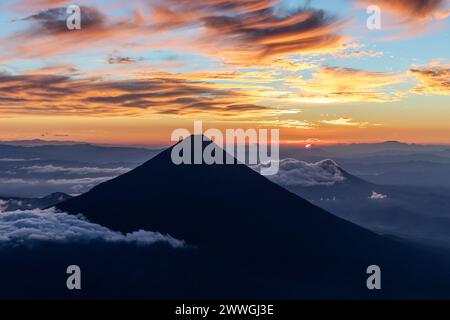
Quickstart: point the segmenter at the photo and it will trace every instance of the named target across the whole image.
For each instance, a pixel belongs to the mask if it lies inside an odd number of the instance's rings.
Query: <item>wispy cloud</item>
[[[43,10],[54,7],[66,4],[70,2],[70,0],[19,0],[11,5],[12,9],[16,11],[25,12],[27,12],[31,10]]]
[[[406,36],[411,37],[415,37],[419,34],[422,34],[426,31],[428,31],[433,22],[447,18],[450,12],[449,4],[448,0],[353,0],[358,6],[365,7],[372,5],[376,5],[380,7],[384,23],[383,24],[383,28],[392,29],[399,29],[403,31],[401,35],[387,37],[390,39],[395,40]],[[386,17],[390,18],[386,24]]]
[[[183,75],[153,74],[147,74],[146,78],[129,80],[104,80],[96,78],[88,78],[82,79],[64,75],[53,75],[31,74],[16,75],[5,73],[0,73],[0,113],[7,114],[46,114],[71,115],[122,115],[134,115],[146,113],[175,115],[204,114],[219,114],[225,116],[242,116],[242,110],[249,114],[270,112],[270,108],[253,104],[253,95],[240,91],[236,85],[232,88],[202,81],[188,80],[183,79]]]
[[[69,34],[66,22],[68,15],[65,7],[58,7],[41,11],[25,18],[22,20],[34,22],[33,28],[28,29],[23,35],[34,36],[40,36],[44,34],[54,35]],[[97,32],[107,27],[106,22],[107,18],[94,7],[81,6],[80,9],[81,19],[83,23],[83,28],[89,32],[93,31]]]
[[[92,174],[122,174],[127,172],[131,169],[122,167],[112,168],[88,167],[66,167],[50,165],[41,166],[37,165],[33,165],[35,166],[24,167],[20,169],[26,170],[31,173],[64,173],[81,175]]]
[[[121,55],[116,52],[110,54],[108,58],[106,60],[107,63],[112,64],[131,64],[144,61],[145,59],[142,57],[137,57],[125,56]]]
[[[447,0],[354,0],[358,3],[365,6],[372,5],[377,5],[384,11],[396,15],[400,20],[405,22],[413,20],[429,20],[435,17],[439,17],[448,10],[448,4]]]
[[[46,181],[48,184],[59,185],[83,184],[91,185],[96,184],[107,181],[112,179],[116,176],[110,176],[108,177],[88,178],[68,179],[50,179]]]
[[[301,129],[310,129],[315,127],[315,124],[309,121],[304,120],[286,119],[280,120],[282,119],[277,119],[273,120],[264,120],[254,121],[259,125],[261,125],[273,127],[292,128]]]
[[[78,184],[85,185],[92,185],[100,183],[114,178],[114,176],[110,176],[106,177],[99,177],[95,178],[87,177],[89,178],[59,179],[50,179],[46,180],[38,179],[9,178],[0,178],[0,184],[29,185],[41,185],[45,184],[56,185],[80,185]]]
[[[429,66],[410,69],[409,72],[412,75],[419,81],[419,85],[413,88],[412,91],[414,93],[424,95],[450,95],[450,64],[436,63]]]
[[[389,86],[399,83],[403,81],[403,77],[399,74],[380,72],[374,72],[349,68],[329,67],[321,67],[313,75],[311,79],[295,78],[288,79],[288,82],[291,88],[297,88],[299,101],[316,103],[351,102],[386,102],[395,100],[397,98],[389,92]]]
[[[189,43],[190,50],[209,57],[224,59],[228,63],[243,65],[262,63],[266,60],[274,61],[277,57],[282,57],[293,53],[302,54],[334,51],[341,48],[348,38],[338,33],[347,22],[325,11],[306,7],[293,10],[279,10],[280,0],[265,0],[261,1],[249,0],[230,1],[226,0],[201,0],[195,1],[178,0],[150,1],[143,6],[137,6],[132,15],[125,17],[111,17],[92,6],[81,6],[83,29],[72,32],[67,30],[66,25],[67,14],[64,6],[47,8],[20,20],[31,24],[28,28],[19,31],[5,41],[9,53],[0,54],[0,60],[23,58],[37,58],[41,55],[55,55],[90,48],[95,43],[114,49],[113,43],[125,43],[140,47],[165,47],[171,42],[165,34],[188,29],[195,30],[195,34]],[[129,62],[126,56],[124,60],[111,58],[112,62]],[[181,41],[176,41],[171,44],[176,45]],[[148,40],[151,35],[152,42]]]
[[[357,127],[364,128],[370,125],[370,123],[368,122],[361,122],[353,121],[353,119],[351,118],[342,118],[342,117],[337,119],[331,120],[324,120],[320,121],[321,123],[330,125],[343,126]]]
[[[23,162],[28,161],[39,160],[39,158],[30,159],[18,158],[0,158],[0,162]]]
[[[258,60],[295,53],[307,53],[334,50],[344,42],[344,37],[336,33],[345,23],[324,11],[308,8],[304,8],[277,14],[274,6],[281,1],[275,0],[266,0],[262,1],[246,0],[235,1],[221,0],[203,0],[199,1],[173,0],[160,1],[154,8],[155,12],[153,17],[156,22],[154,26],[157,29],[169,30],[191,26],[200,26],[201,31],[200,40],[204,49],[210,52],[213,47],[206,47],[206,43],[221,49],[221,54],[227,56],[227,61],[245,65],[249,63],[249,59]],[[213,51],[215,55],[218,51]]]
[[[63,7],[55,7],[44,9],[23,18],[14,20],[16,24],[24,23],[27,27],[21,29],[2,41],[2,45],[9,50],[4,50],[0,55],[0,60],[7,61],[22,58],[37,59],[43,56],[51,56],[70,53],[84,49],[92,49],[94,43],[105,46],[111,47],[112,40],[125,41],[132,35],[138,35],[140,29],[142,33],[146,30],[141,28],[141,18],[137,12],[133,16],[116,18],[108,16],[94,7],[86,6],[80,6],[81,19],[82,23],[81,30],[68,30],[66,23],[68,15],[66,11],[67,7]]]

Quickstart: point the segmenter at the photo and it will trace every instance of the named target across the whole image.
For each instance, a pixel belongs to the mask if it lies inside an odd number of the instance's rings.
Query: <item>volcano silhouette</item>
[[[231,243],[243,244],[253,242],[263,246],[273,246],[295,242],[314,242],[315,246],[334,247],[337,240],[341,243],[355,248],[362,242],[364,243],[382,241],[381,237],[338,218],[313,205],[270,181],[245,165],[237,163],[231,164],[190,164],[174,165],[171,159],[171,147],[134,170],[101,184],[84,194],[59,204],[57,208],[72,214],[81,213],[91,221],[122,232],[131,232],[139,229],[156,230],[197,245],[212,246],[227,246]],[[203,142],[203,150],[206,145],[213,142]]]
[[[294,283],[286,294],[281,296],[308,297],[308,293],[325,291],[333,297],[350,296],[364,297],[368,295],[385,294],[389,296],[414,297],[414,292],[440,294],[449,288],[448,274],[430,273],[423,261],[427,261],[440,270],[449,270],[442,258],[435,258],[436,254],[411,244],[381,236],[334,216],[270,181],[244,164],[189,164],[175,165],[171,159],[172,146],[134,170],[94,187],[91,191],[58,204],[57,209],[73,214],[82,214],[91,221],[118,231],[127,232],[143,229],[169,234],[217,258],[263,274],[262,278],[268,282],[281,276],[284,282]],[[385,291],[370,292],[366,287],[366,268],[373,264],[381,266],[386,285]],[[420,276],[423,282],[410,281]],[[212,142],[202,142],[204,148]]]

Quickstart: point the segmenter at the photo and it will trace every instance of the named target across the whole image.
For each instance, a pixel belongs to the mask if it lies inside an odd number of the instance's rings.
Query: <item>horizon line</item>
[[[176,141],[165,143],[121,143],[99,142],[76,140],[52,140],[36,138],[37,139],[24,139],[4,140],[0,140],[0,144],[29,143],[38,143],[59,144],[83,144],[108,147],[122,147],[145,148],[160,148],[169,147],[176,143]],[[360,142],[349,142],[315,141],[311,141],[307,140],[281,140],[279,145],[286,146],[301,146],[304,148],[305,146],[314,147],[320,147],[358,145],[380,144],[395,143],[405,145],[436,146],[450,146],[450,142],[446,143],[440,142],[409,142],[397,140],[383,140]]]

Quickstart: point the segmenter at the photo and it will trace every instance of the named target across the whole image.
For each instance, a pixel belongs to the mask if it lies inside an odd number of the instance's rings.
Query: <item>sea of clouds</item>
[[[120,167],[112,168],[90,167],[69,167],[57,166],[51,164],[47,165],[35,165],[21,168],[24,170],[26,170],[31,173],[64,173],[81,175],[92,174],[114,174],[119,175],[130,171],[130,168]]]
[[[112,243],[129,243],[141,246],[146,246],[161,242],[165,242],[175,248],[185,246],[184,241],[178,240],[170,236],[156,232],[140,230],[130,233],[124,234],[90,222],[80,215],[77,216],[58,211],[53,208],[43,210],[41,209],[22,210],[6,212],[1,208],[5,205],[4,201],[0,203],[0,245],[31,245],[41,242],[78,243],[86,243],[94,241],[100,241]]]
[[[330,186],[336,183],[344,182],[346,179],[343,173],[339,167],[334,161],[329,159],[320,161],[315,163],[311,163],[289,158],[285,159],[279,160],[279,170],[277,174],[266,177],[278,184],[285,186],[303,186],[307,187],[316,186]],[[260,172],[260,168],[268,164],[260,164],[252,167],[256,171]]]

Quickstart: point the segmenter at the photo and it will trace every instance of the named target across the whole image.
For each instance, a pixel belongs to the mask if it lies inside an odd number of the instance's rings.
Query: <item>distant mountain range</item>
[[[3,145],[22,146],[29,147],[42,146],[55,145],[53,146],[62,145],[70,145],[83,144],[87,144],[89,143],[85,143],[76,141],[63,141],[49,140],[37,139],[33,139],[31,140],[0,140],[0,144]]]
[[[156,149],[160,149],[160,147],[153,146],[149,145],[131,144],[118,144],[98,143],[94,143],[78,141],[66,140],[54,140],[34,139],[29,140],[0,140],[0,145],[4,145],[23,146],[27,147],[46,146],[71,145],[92,145],[102,147],[113,147],[111,148],[118,147],[133,148]]]
[[[4,195],[20,197],[41,197],[52,192],[63,192],[71,194],[78,194],[86,191],[98,183],[112,178],[142,163],[160,152],[160,150],[156,150],[142,148],[97,146],[88,144],[65,144],[22,146],[0,144],[0,195]]]
[[[125,232],[141,229],[154,230],[182,239],[198,250],[199,257],[191,257],[201,265],[208,261],[209,271],[195,275],[199,287],[208,288],[209,297],[221,296],[222,286],[234,284],[232,288],[226,287],[236,296],[237,292],[246,292],[247,296],[286,297],[383,297],[448,296],[450,285],[449,257],[435,250],[378,235],[333,215],[279,186],[242,164],[226,165],[174,165],[171,160],[171,149],[167,149],[137,168],[116,178],[94,187],[91,191],[63,202],[55,206],[60,210],[74,214],[83,213],[90,221]],[[372,292],[365,287],[366,267],[372,264],[382,265],[385,286],[384,291]],[[210,272],[221,274],[221,279],[210,285]],[[174,272],[184,272],[181,264]],[[190,287],[189,291],[192,296],[197,289]],[[434,272],[429,272],[428,265],[433,265]],[[356,183],[364,183],[357,178]]]
[[[350,173],[373,183],[395,185],[428,186],[450,187],[450,147],[446,145],[429,145],[409,144],[393,141],[388,142],[368,144],[347,144],[328,146],[314,146],[308,148],[281,146],[280,153],[281,158],[293,158],[309,162],[315,162],[325,159],[333,159]],[[120,163],[130,167],[140,164],[159,153],[161,149],[154,149],[130,147],[104,146],[66,141],[25,140],[23,141],[8,141],[0,142],[0,173],[3,166],[26,161],[59,161],[104,164]]]
[[[73,144],[51,145],[21,146],[0,144],[0,160],[5,161],[34,160],[51,160],[74,161],[97,163],[128,162],[142,162],[158,153],[161,150],[155,150],[140,148],[114,147],[106,147],[87,144]]]
[[[394,185],[440,187],[450,187],[450,154],[448,145],[423,145],[394,142],[367,144],[355,144],[313,147],[308,149],[295,147],[281,148],[280,153],[281,158],[292,158],[309,162],[317,162],[324,159],[332,159],[336,161],[347,171],[353,175],[374,183],[386,185]]]
[[[375,143],[361,143],[343,144],[339,144],[328,146],[323,147],[323,149],[333,153],[348,154],[364,154],[381,152],[392,151],[424,152],[437,151],[445,150],[449,148],[449,145],[437,145],[406,143],[395,141],[385,141],[387,142]]]
[[[350,174],[332,160],[325,160],[315,163],[306,163],[302,161],[293,159],[286,159],[281,161],[280,170],[278,174],[269,178],[283,187],[340,217],[377,232],[405,237],[417,241],[443,245],[450,248],[450,237],[447,232],[450,228],[450,195],[446,189],[436,188],[398,186],[388,186],[371,183]]]

